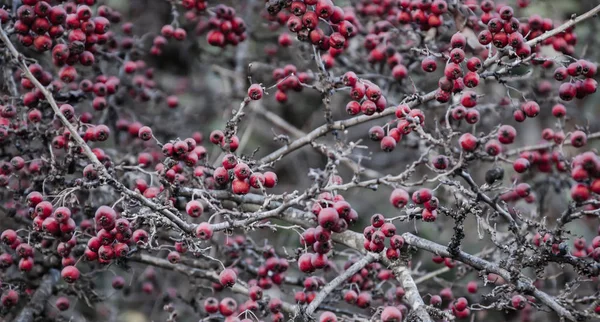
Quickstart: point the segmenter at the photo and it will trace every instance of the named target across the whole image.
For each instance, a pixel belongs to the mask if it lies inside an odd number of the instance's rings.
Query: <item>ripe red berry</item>
[[[301,271],[305,273],[309,273],[315,270],[312,264],[312,257],[313,255],[309,253],[304,253],[299,257],[298,262],[298,266],[300,270]]]
[[[18,303],[19,297],[18,293],[14,290],[10,289],[4,292],[0,298],[0,303],[1,301],[2,305],[8,308],[15,306]]]
[[[344,296],[344,301],[350,304],[352,304],[356,303],[356,302],[358,295],[354,290],[346,290],[344,293],[343,298]]]
[[[471,108],[477,105],[477,94],[474,92],[470,91],[466,91],[462,94],[461,99],[461,105],[467,108]]]
[[[479,33],[478,38],[480,44],[485,46],[491,43],[493,39],[493,34],[488,30],[484,30]]]
[[[562,100],[567,101],[569,101],[573,99],[577,94],[577,87],[572,83],[563,83],[559,88],[559,96]]]
[[[437,218],[437,210],[433,210],[423,209],[422,214],[422,220],[426,222],[432,222],[436,220]]]
[[[583,184],[579,183],[574,185],[571,188],[571,197],[574,201],[578,202],[582,202],[588,200],[590,196],[590,192],[587,186]]]
[[[248,181],[249,180],[235,178],[232,182],[232,191],[233,193],[243,195],[248,193],[250,189],[250,185]]]
[[[204,301],[204,309],[207,313],[212,314],[213,314],[219,311],[219,303],[216,298],[210,297]]]
[[[204,209],[202,203],[197,200],[192,200],[186,204],[186,211],[189,216],[196,218],[201,216],[203,212]]]
[[[8,230],[3,231],[1,235],[0,236],[1,241],[5,244],[7,245],[11,245],[15,243],[16,242],[18,237],[16,232],[15,231],[11,229],[6,229]]]
[[[249,87],[248,92],[248,97],[253,100],[259,100],[262,98],[263,94],[263,89],[261,85],[257,84],[253,84]]]
[[[459,298],[454,302],[454,306],[457,311],[464,311],[468,306],[468,302],[466,298],[462,297],[460,298]]]
[[[264,181],[264,186],[267,188],[272,188],[277,184],[278,180],[277,176],[274,172],[268,171],[264,173],[265,183]]]
[[[519,158],[514,161],[513,166],[514,170],[518,173],[522,173],[528,170],[530,166],[530,161],[524,158]]]
[[[469,281],[467,285],[467,291],[472,294],[473,294],[477,293],[478,285],[476,281]]]
[[[322,208],[318,215],[318,222],[320,226],[327,229],[331,229],[338,221],[339,219],[339,215],[337,211],[333,208]]]
[[[382,138],[380,144],[381,149],[385,152],[390,152],[394,150],[396,146],[396,141],[393,137],[389,136],[386,136]]]
[[[381,321],[384,322],[401,322],[402,320],[402,314],[399,309],[393,306],[388,306],[383,309],[383,310],[381,314]]]
[[[357,300],[357,306],[361,308],[365,308],[369,306],[371,304],[372,298],[371,293],[367,292],[361,292],[358,297]]]
[[[514,308],[518,310],[520,310],[524,309],[527,303],[527,301],[523,296],[519,295],[514,295],[511,299],[511,303]]]
[[[587,141],[587,136],[585,132],[578,130],[575,131],[571,133],[571,143],[574,147],[578,148],[586,145]]]
[[[65,311],[69,309],[70,305],[70,302],[68,298],[66,297],[58,297],[55,302],[55,306],[61,311]]]
[[[487,142],[484,148],[486,152],[487,153],[491,156],[496,156],[501,153],[502,149],[502,147],[498,141],[494,140],[491,140]]]
[[[392,191],[392,192],[390,196],[390,202],[394,207],[399,208],[403,208],[408,203],[409,199],[409,195],[407,191],[401,188],[397,188]]]
[[[197,225],[196,230],[196,237],[197,237],[203,240],[208,240],[212,237],[213,233],[213,232],[212,228],[210,224],[206,222],[204,222]]]
[[[513,143],[517,133],[515,128],[509,125],[503,125],[499,128],[498,133],[498,139],[501,143],[505,144],[509,144]]]
[[[223,315],[227,317],[233,315],[237,309],[237,303],[233,298],[227,297],[223,299],[222,299],[218,306],[219,310],[219,312]]]
[[[328,311],[321,313],[321,314],[319,318],[319,322],[336,322],[338,321],[336,316],[334,313]]]
[[[74,266],[67,266],[62,269],[61,273],[61,277],[68,283],[73,283],[79,279],[80,275],[80,273],[78,269]]]
[[[464,133],[459,139],[459,143],[461,147],[464,151],[470,152],[474,151],[477,147],[478,143],[478,141],[476,137],[469,133]]]
[[[225,269],[220,273],[219,278],[219,282],[225,287],[231,287],[235,284],[237,280],[237,276],[236,272],[232,269],[227,268],[229,269]]]
[[[384,223],[382,227],[381,226],[381,230],[386,237],[391,237],[395,235],[396,233],[396,228],[394,224],[389,222],[388,223]]]
[[[432,295],[430,299],[430,305],[434,306],[438,306],[441,305],[442,301],[442,298],[438,295]]]
[[[146,141],[150,140],[152,137],[152,132],[151,128],[147,126],[144,126],[140,128],[138,133],[138,137],[143,140]]]
[[[422,70],[429,73],[430,72],[434,72],[437,68],[437,64],[434,58],[435,57],[425,57],[421,63]]]

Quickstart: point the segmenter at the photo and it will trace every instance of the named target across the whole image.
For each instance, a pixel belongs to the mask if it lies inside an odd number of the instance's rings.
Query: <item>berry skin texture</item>
[[[509,125],[503,125],[499,128],[498,133],[498,140],[503,144],[509,144],[513,143],[517,133],[514,127],[513,127]]]
[[[392,192],[390,196],[390,202],[394,207],[398,208],[402,208],[407,205],[407,204],[409,200],[409,195],[407,191],[401,188],[397,188],[392,191]]]
[[[466,91],[462,94],[461,99],[461,105],[467,108],[471,108],[477,105],[477,94],[474,92],[470,91]]]
[[[298,260],[298,266],[299,270],[305,273],[309,273],[315,270],[312,264],[312,257],[313,255],[309,253],[304,253],[306,254],[301,255]]]
[[[477,138],[471,134],[469,133],[464,133],[459,139],[459,143],[462,149],[467,152],[472,152],[477,148],[478,142]]]
[[[12,307],[16,305],[18,303],[19,299],[19,295],[16,291],[11,289],[4,292],[0,298],[0,301],[4,307]]]
[[[210,224],[206,222],[204,222],[199,224],[196,228],[196,237],[203,240],[208,240],[212,238],[213,232],[212,228]]]
[[[396,146],[396,142],[398,142],[391,136],[386,136],[381,139],[380,144],[381,149],[385,152],[390,152],[394,150]]]
[[[422,204],[428,201],[432,198],[432,191],[429,189],[425,188],[421,188],[416,191],[412,194],[412,201],[417,204]]]
[[[423,70],[424,71],[430,73],[435,71],[437,68],[437,64],[434,58],[432,57],[427,57],[421,62],[421,66]]]
[[[265,183],[264,181],[264,186],[267,188],[271,188],[275,187],[278,181],[277,175],[274,172],[268,171],[264,173]]]
[[[529,169],[530,165],[530,161],[524,158],[519,158],[515,160],[513,164],[513,169],[518,173],[523,173]]]
[[[231,287],[235,284],[237,280],[237,276],[236,272],[232,269],[225,269],[220,273],[219,278],[219,282],[225,287]]]
[[[454,306],[457,311],[463,311],[467,308],[468,304],[468,302],[466,298],[462,297],[460,298],[459,298],[455,301]]]
[[[203,212],[204,208],[202,204],[202,203],[197,200],[192,200],[186,204],[186,213],[190,216],[196,218],[201,216]]]
[[[499,142],[495,140],[491,140],[485,145],[484,150],[491,156],[496,156],[500,154],[502,150],[502,146],[501,146],[500,142]]]
[[[422,214],[422,220],[426,222],[434,222],[437,218],[437,212],[438,211],[434,210],[431,211],[427,209],[423,209]]]
[[[61,311],[65,311],[69,309],[70,305],[70,302],[68,298],[66,297],[59,297],[55,302],[55,306]]]
[[[574,201],[579,202],[583,202],[589,199],[590,195],[590,192],[587,186],[583,184],[579,183],[574,185],[573,185],[571,189],[571,197]]]
[[[519,295],[514,295],[511,299],[511,303],[514,308],[518,310],[520,310],[524,309],[527,303],[527,301],[523,296]]]
[[[232,192],[239,195],[244,195],[248,193],[250,189],[250,185],[248,181],[248,180],[245,179],[241,180],[237,178],[235,178],[232,182]]]
[[[318,215],[318,222],[320,226],[327,229],[331,229],[338,221],[339,219],[339,215],[337,211],[333,208],[322,208]]]
[[[384,322],[401,322],[402,320],[402,314],[399,309],[393,306],[388,306],[386,307],[385,307],[381,314],[381,321]]]
[[[577,130],[578,131],[574,131],[571,135],[571,143],[574,147],[579,148],[585,146],[587,142],[587,136],[583,131]]]
[[[334,313],[330,312],[324,312],[320,315],[319,320],[319,322],[336,322],[338,321],[336,316]]]
[[[442,302],[442,298],[438,295],[433,295],[430,299],[430,305],[431,305],[435,307],[440,306]]]
[[[472,294],[473,294],[477,293],[478,287],[478,286],[477,282],[473,281],[469,281],[467,285],[467,291]]]
[[[78,269],[74,266],[67,266],[62,269],[61,273],[61,277],[68,283],[73,283],[79,279],[80,275],[80,273]]]
[[[248,92],[248,97],[252,100],[260,100],[263,96],[263,87],[258,84],[253,84],[249,87]]]

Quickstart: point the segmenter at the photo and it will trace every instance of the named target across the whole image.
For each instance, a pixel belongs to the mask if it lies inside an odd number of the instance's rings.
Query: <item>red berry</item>
[[[73,283],[79,279],[80,275],[80,273],[78,269],[74,266],[67,266],[62,269],[61,273],[61,277],[68,283]]]
[[[152,137],[152,132],[151,128],[147,126],[144,126],[140,128],[138,132],[138,137],[143,140],[146,141],[150,140]]]
[[[219,311],[219,304],[218,300],[212,297],[208,297],[204,302],[204,308],[207,313],[212,314],[213,314]]]
[[[437,218],[437,211],[435,210],[431,210],[431,211],[427,209],[423,209],[422,214],[422,220],[426,222],[432,222],[436,220]]]
[[[472,152],[473,151],[477,148],[478,142],[477,138],[471,134],[469,133],[464,133],[459,139],[459,143],[462,149],[468,152]]]
[[[571,143],[574,147],[578,148],[586,145],[587,141],[587,136],[585,132],[578,130],[575,131],[571,133]]]
[[[237,276],[236,272],[232,269],[225,269],[220,273],[219,278],[219,282],[225,287],[231,287],[235,284],[237,280]]]
[[[469,281],[467,285],[467,291],[472,294],[478,293],[477,292],[478,286],[477,282],[473,281]]]
[[[197,200],[192,200],[186,204],[186,211],[189,216],[196,218],[201,216],[203,212],[204,209],[202,203]]]
[[[326,311],[321,314],[319,318],[319,322],[336,322],[338,321],[336,316],[334,313]]]
[[[258,84],[253,84],[249,87],[248,92],[248,97],[253,100],[259,100],[262,98],[263,94],[263,87]]]
[[[380,144],[381,149],[385,152],[389,152],[393,151],[396,146],[396,141],[393,137],[389,136],[386,136],[382,138]]]
[[[218,306],[219,310],[220,313],[225,316],[230,316],[234,314],[237,309],[237,304],[236,302],[233,298],[227,297],[223,299],[222,299]]]
[[[393,306],[388,306],[383,309],[383,310],[381,314],[381,322],[401,322],[402,320],[402,314],[399,309]]]
[[[339,215],[337,211],[333,208],[322,208],[318,215],[318,219],[319,225],[323,227],[323,228],[330,229],[337,223],[339,219]]]
[[[355,291],[351,290],[347,290],[344,294],[344,301],[350,304],[355,304],[358,297],[358,295]]]
[[[313,255],[309,253],[305,253],[299,257],[298,262],[298,266],[300,270],[301,271],[305,273],[309,273],[315,270],[312,264],[312,257]]]
[[[509,125],[503,125],[499,128],[498,133],[498,139],[501,143],[505,144],[509,144],[513,143],[517,133],[514,127],[513,127]]]
[[[401,188],[397,188],[392,191],[392,192],[390,196],[390,202],[394,207],[399,208],[403,208],[408,203],[409,199],[409,195],[407,191]]]
[[[561,99],[565,101],[569,101],[573,99],[577,94],[577,89],[575,85],[571,83],[563,83],[559,88],[559,96]]]
[[[467,310],[468,303],[467,299],[463,297],[462,297],[460,298],[459,298],[455,301],[454,306],[457,311],[464,311],[466,308]]]
[[[469,108],[471,108],[477,105],[477,94],[474,92],[470,91],[466,91],[462,94],[461,99],[461,103],[464,107]]]
[[[523,296],[519,295],[514,295],[511,299],[511,301],[512,305],[515,309],[520,310],[524,309],[527,303],[527,301]]]
[[[582,202],[588,200],[590,196],[590,192],[587,186],[583,184],[579,183],[574,185],[571,188],[571,197],[574,201],[578,202]]]
[[[435,57],[427,57],[421,62],[421,66],[424,71],[429,73],[430,72],[434,72],[437,68],[437,64],[434,58]]]
[[[519,158],[514,161],[513,166],[514,170],[518,173],[522,173],[528,170],[530,166],[530,161],[524,158]]]
[[[212,228],[210,224],[206,222],[204,222],[197,225],[196,230],[196,237],[197,237],[203,240],[208,240],[212,237],[213,233],[213,232]]]
[[[268,171],[264,173],[265,180],[264,185],[267,188],[272,188],[277,184],[278,180],[277,176],[274,172]]]

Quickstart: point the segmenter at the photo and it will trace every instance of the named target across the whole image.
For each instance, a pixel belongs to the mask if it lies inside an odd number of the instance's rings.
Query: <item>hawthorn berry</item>
[[[68,283],[73,283],[79,279],[80,275],[80,273],[78,269],[74,266],[67,266],[62,269],[61,273],[61,277]]]
[[[477,147],[478,143],[478,141],[476,137],[469,133],[464,133],[459,139],[459,143],[461,147],[464,151],[470,152],[474,151]]]

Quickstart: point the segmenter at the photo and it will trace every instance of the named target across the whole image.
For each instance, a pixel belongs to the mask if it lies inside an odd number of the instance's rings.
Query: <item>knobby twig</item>
[[[43,311],[46,303],[53,294],[53,287],[59,282],[60,276],[60,272],[55,269],[50,269],[43,279],[37,290],[35,291],[26,307],[25,307],[13,321],[16,322],[33,322],[35,317],[40,315]]]
[[[353,275],[366,266],[371,263],[375,261],[378,257],[373,253],[368,253],[368,254],[355,263],[335,278],[322,288],[310,304],[306,308],[303,314],[310,316],[316,311],[319,306],[333,290],[334,290]]]
[[[507,281],[511,281],[511,273],[495,264],[464,252],[460,251],[457,256],[453,256],[448,252],[447,247],[422,238],[409,233],[402,234],[406,244],[407,244],[443,257],[453,258],[470,266],[477,269],[496,274]],[[518,291],[530,294],[557,313],[560,317],[565,318],[571,321],[579,321],[571,312],[561,305],[553,298],[549,295],[535,287],[528,277],[521,275],[515,285]]]

